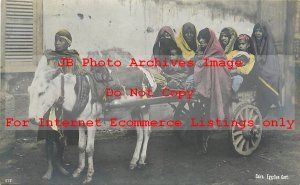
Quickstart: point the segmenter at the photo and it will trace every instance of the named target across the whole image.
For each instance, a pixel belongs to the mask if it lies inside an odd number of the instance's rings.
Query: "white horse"
[[[30,121],[37,122],[58,100],[61,95],[61,89],[62,87],[65,95],[64,100],[62,105],[63,109],[68,111],[72,111],[75,104],[76,98],[74,87],[76,83],[76,77],[75,75],[59,73],[56,69],[51,68],[47,66],[47,61],[44,56],[40,62],[31,85],[28,89],[30,96],[29,115]],[[73,177],[78,177],[85,167],[85,155],[87,155],[88,163],[87,175],[84,181],[84,184],[90,182],[94,173],[93,160],[96,126],[91,126],[83,127],[79,126],[79,141],[78,145],[79,149],[79,164],[77,169],[73,173]],[[138,164],[145,165],[147,146],[151,131],[150,127],[136,127],[137,135],[137,140],[135,150],[130,165],[130,169],[134,169]],[[137,107],[127,107],[110,111],[106,117],[114,117],[118,114],[117,119],[125,119],[129,116],[133,119],[145,119],[149,120],[149,113],[147,108],[139,108],[139,114],[131,114]],[[77,117],[78,120],[94,120],[97,118],[103,118],[103,108],[101,103],[91,103],[91,92],[89,92],[89,100],[83,111]],[[133,99],[139,99],[142,97],[129,97]],[[102,88],[105,89],[104,83]]]

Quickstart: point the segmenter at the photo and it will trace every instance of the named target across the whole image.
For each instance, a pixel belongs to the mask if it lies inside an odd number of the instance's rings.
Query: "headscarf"
[[[156,40],[153,47],[153,54],[154,56],[163,54],[167,55],[167,53],[163,53],[165,52],[161,50],[167,50],[171,48],[169,47],[176,45],[175,36],[173,30],[168,26],[163,26],[158,33]],[[165,32],[169,34],[171,37],[171,39],[161,39],[162,36]]]
[[[80,60],[79,53],[75,50],[69,50],[61,51],[51,50],[49,49],[44,52],[45,57],[46,55],[48,65],[51,67],[55,68],[59,67],[58,64],[60,62],[61,58],[72,58],[74,63],[72,66],[63,66],[62,68],[64,73],[79,74],[84,74],[86,73],[86,69],[82,66],[81,58]],[[70,33],[70,32],[65,29],[60,29],[55,35],[55,37],[60,37],[66,40],[66,43],[67,41],[70,46],[72,42],[72,37]]]
[[[72,42],[72,37],[70,33],[70,32],[65,29],[62,29],[58,31],[55,35],[55,37],[58,36],[62,38],[67,41],[67,42],[69,45],[70,46]]]
[[[176,44],[175,37],[173,30],[168,26],[165,26],[161,28],[157,36],[155,43],[153,47],[153,53],[152,57],[157,58],[160,60],[163,60],[164,58],[169,56],[171,52],[170,52],[173,47],[174,47],[178,48]],[[163,69],[158,66],[154,67],[148,68],[150,72],[153,76],[154,78],[156,83],[163,88],[166,87],[167,83],[167,82],[164,76],[161,74],[162,70]],[[170,39],[162,38],[162,36],[165,32],[169,34],[171,37]]]
[[[241,41],[249,42],[250,38],[251,39],[249,35],[245,34],[241,34],[238,36],[238,40],[243,40]]]
[[[79,53],[75,50],[70,50],[66,49],[68,50],[62,51],[46,50],[44,53],[48,59],[48,60],[54,58],[62,58],[75,57],[79,57]],[[72,37],[69,31],[65,29],[60,29],[55,35],[55,37],[59,37],[64,39],[69,45],[70,46],[72,42]]]
[[[237,33],[234,29],[230,27],[227,27],[223,29],[222,30],[220,34],[219,40],[223,49],[224,49],[226,54],[227,54],[233,50],[234,49],[234,45],[236,41],[237,37]],[[225,47],[221,41],[221,37],[222,33],[226,34],[229,38],[229,41],[227,45]]]
[[[164,39],[162,39],[157,43],[159,43],[158,46],[159,46],[157,51],[155,52],[157,56],[158,55],[167,55],[167,56],[171,55],[171,50],[174,49],[179,50],[179,49],[176,44],[176,42],[170,39],[162,38]],[[180,53],[182,52],[177,52]]]
[[[203,51],[203,56],[204,58],[208,58],[212,57],[220,59],[227,59],[226,56],[225,52],[220,44],[220,43],[216,37],[214,32],[210,29],[208,28],[202,29],[199,33],[209,34],[209,36],[205,36],[209,39],[208,42],[207,46],[204,52]],[[208,31],[203,31],[203,30],[207,30]]]
[[[208,28],[204,28],[206,29],[202,29],[199,33],[197,37],[198,42],[202,36],[203,39],[204,38],[207,43],[208,43],[211,37],[210,38],[210,33]]]
[[[231,81],[230,74],[227,67],[209,66],[204,66],[205,62],[203,59],[205,58],[221,60],[221,59],[226,60],[226,55],[223,49],[220,44],[220,43],[215,34],[211,29],[206,28],[209,32],[210,36],[207,46],[203,54],[203,58],[197,61],[195,66],[194,73],[195,87],[197,92],[201,95],[205,97],[210,99],[210,118],[215,119],[217,118],[222,119],[229,118],[229,109],[231,93]]]
[[[248,43],[249,44],[249,48],[247,50],[248,53],[254,54],[254,48],[252,40],[250,36],[246,34],[240,34],[236,40],[235,44],[234,45],[234,50],[239,50],[238,46],[239,42],[240,41],[244,41]]]
[[[269,89],[270,95],[273,95],[279,98],[280,90],[282,86],[279,61],[273,37],[270,30],[267,25],[268,24],[264,23],[261,22],[256,24],[255,25],[253,29],[252,37],[254,48],[254,53],[256,58],[256,62],[258,65],[258,76],[259,82],[261,82],[265,87],[265,88]],[[263,33],[262,38],[259,42],[255,36],[255,30],[257,29],[260,28]]]
[[[161,28],[158,33],[155,43],[159,42],[159,41],[161,37],[164,33],[164,32],[168,33],[171,37],[172,40],[175,41],[175,36],[173,31],[171,27],[167,26],[165,26]]]
[[[197,49],[196,33],[196,29],[194,25],[192,23],[188,22],[183,25],[181,30],[176,38],[176,42],[178,47],[181,49],[183,56],[184,59],[188,60],[194,57],[195,53],[195,52]],[[192,37],[192,42],[188,43],[185,38],[184,33],[185,29],[186,31],[187,29],[191,29],[194,34],[193,39]]]

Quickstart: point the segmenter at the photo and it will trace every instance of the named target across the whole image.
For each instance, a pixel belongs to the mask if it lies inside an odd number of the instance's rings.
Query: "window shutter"
[[[37,62],[37,56],[41,54],[38,52],[37,47],[42,48],[42,44],[38,45],[37,38],[39,34],[39,27],[42,27],[42,24],[39,25],[41,19],[37,15],[37,4],[39,0],[6,0],[5,5],[5,20],[4,41],[4,63],[5,68],[4,72],[23,72],[34,71],[35,65]]]

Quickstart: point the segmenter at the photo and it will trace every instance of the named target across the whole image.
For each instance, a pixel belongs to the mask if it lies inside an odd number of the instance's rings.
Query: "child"
[[[237,93],[246,77],[249,75],[253,68],[255,61],[255,56],[251,53],[253,53],[252,44],[250,36],[249,36],[245,34],[240,34],[242,35],[239,35],[237,40],[235,44],[235,50],[231,51],[227,56],[228,59],[238,60],[242,60],[243,64],[240,68],[235,66],[231,71],[232,87],[234,94],[234,98],[236,98],[236,93]]]
[[[167,82],[167,86],[172,89],[184,89],[184,86],[185,80],[188,75],[189,71],[188,67],[181,67],[177,65],[175,66],[173,66],[169,63],[170,65],[167,67],[163,67],[162,70],[162,75],[166,78]],[[174,44],[170,46],[170,50],[167,57],[169,62],[171,61],[172,60],[182,60],[182,53],[180,49],[178,48],[176,44]]]

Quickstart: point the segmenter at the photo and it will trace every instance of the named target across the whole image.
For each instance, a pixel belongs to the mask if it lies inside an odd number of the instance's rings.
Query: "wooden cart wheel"
[[[181,141],[185,143],[191,143],[193,139],[193,135],[191,133],[194,131],[190,129],[191,118],[198,114],[199,115],[201,111],[201,108],[199,108],[200,104],[200,100],[198,101],[194,100],[196,101],[189,101],[185,102],[185,101],[180,102],[176,108],[176,110],[173,119],[176,120],[181,120],[182,122],[182,127],[179,129],[174,131],[177,138]]]
[[[233,115],[232,116],[233,120],[237,120],[238,121],[243,120],[247,120],[246,122],[246,126],[243,130],[240,126],[235,126],[231,127],[230,132],[230,137],[234,150],[240,155],[247,156],[252,154],[258,147],[260,143],[262,135],[262,117],[260,112],[258,108],[255,106],[248,103],[243,103],[236,108]],[[247,124],[248,119],[249,120],[253,120],[255,126],[251,127],[250,128]]]

